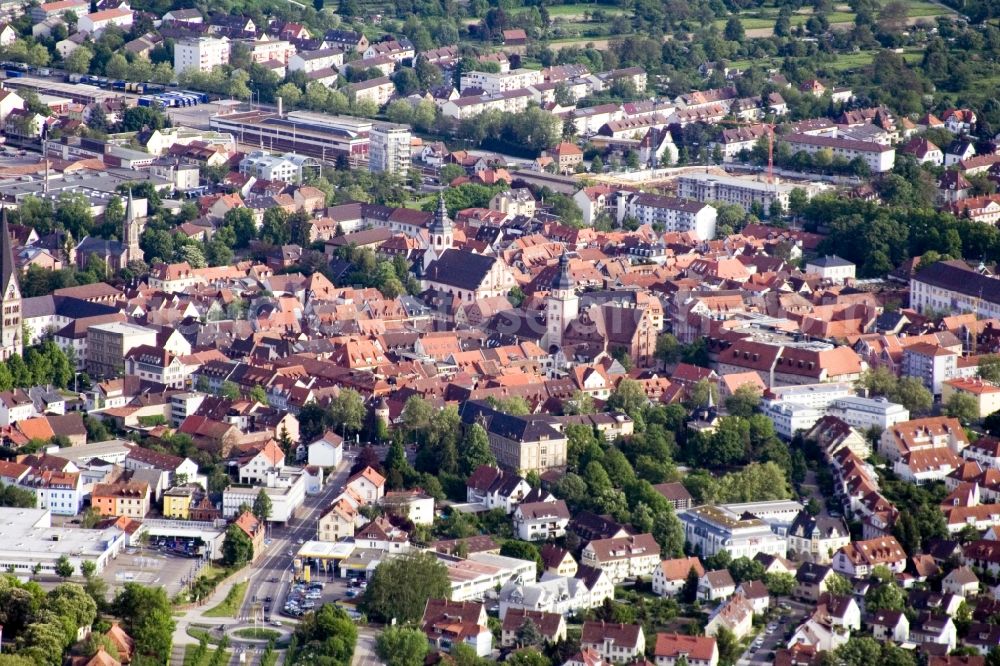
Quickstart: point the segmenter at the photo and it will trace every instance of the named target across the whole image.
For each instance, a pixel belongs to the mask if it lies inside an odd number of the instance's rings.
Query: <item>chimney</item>
[[[277,111],[279,118],[283,116],[283,98],[279,95],[277,98]]]

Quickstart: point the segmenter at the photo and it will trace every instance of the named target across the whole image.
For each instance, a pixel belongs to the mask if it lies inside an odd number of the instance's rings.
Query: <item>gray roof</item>
[[[833,267],[844,267],[853,266],[853,263],[836,255],[826,255],[826,256],[808,261],[807,265],[812,266],[816,266],[824,268]]]

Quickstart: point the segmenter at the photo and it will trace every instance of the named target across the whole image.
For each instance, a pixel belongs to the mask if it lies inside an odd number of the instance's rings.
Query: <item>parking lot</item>
[[[209,117],[220,112],[226,107],[216,102],[210,102],[188,107],[170,108],[165,110],[167,114],[171,119],[174,124],[197,129],[209,129]]]
[[[271,621],[279,615],[294,618],[300,617],[304,613],[319,607],[325,603],[338,603],[348,608],[356,604],[365,589],[358,584],[350,584],[344,579],[319,577],[319,579],[314,578],[309,582],[286,583],[281,585],[280,594],[271,594],[270,611]],[[267,596],[263,596],[261,600],[267,603]]]
[[[175,596],[203,565],[203,560],[186,558],[143,549],[130,549],[111,561],[103,573],[103,578],[108,584],[112,595],[130,581],[150,586],[163,586],[169,598]]]

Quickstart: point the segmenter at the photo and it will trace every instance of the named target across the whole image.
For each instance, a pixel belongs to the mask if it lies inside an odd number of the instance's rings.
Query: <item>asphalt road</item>
[[[304,511],[287,525],[274,525],[270,530],[271,543],[267,547],[265,556],[250,569],[247,575],[249,583],[238,617],[250,619],[255,596],[262,600],[268,596],[274,598],[270,604],[272,616],[277,617],[293,576],[292,567],[293,555],[298,549],[300,540],[307,541],[315,538],[318,518],[339,493],[347,478],[349,470],[355,459],[350,451],[336,472],[327,477],[326,484],[320,493],[306,497]]]

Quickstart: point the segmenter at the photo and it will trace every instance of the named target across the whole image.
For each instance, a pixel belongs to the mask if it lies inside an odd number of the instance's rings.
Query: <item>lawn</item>
[[[277,641],[283,635],[279,632],[271,629],[261,628],[243,628],[232,632],[236,635],[242,638],[257,640],[273,640]]]
[[[545,6],[551,18],[561,17],[564,18],[575,18],[582,17],[584,13],[592,14],[595,12],[600,12],[607,16],[613,16],[626,13],[626,10],[618,7],[594,4],[567,4],[563,5],[559,5]]]
[[[231,588],[223,602],[217,606],[201,613],[205,617],[236,617],[241,606],[247,590],[247,582],[242,582],[236,584]]]
[[[908,10],[908,16],[912,18],[944,15],[954,13],[952,9],[924,0],[907,0]]]
[[[183,666],[208,666],[211,662],[217,650],[208,649],[202,652],[200,645],[188,645],[185,649],[185,653],[183,662]],[[231,656],[228,650],[224,652],[225,656],[221,663],[228,664]]]

